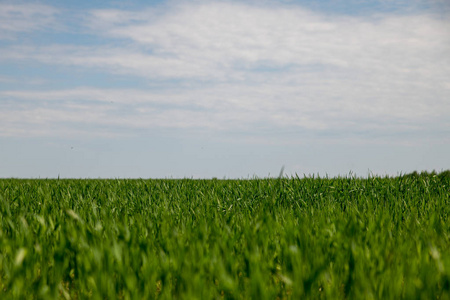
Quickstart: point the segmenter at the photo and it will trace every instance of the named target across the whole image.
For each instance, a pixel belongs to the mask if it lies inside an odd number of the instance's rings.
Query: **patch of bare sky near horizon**
[[[280,130],[313,130],[347,133],[364,130],[370,133],[369,137],[384,136],[392,132],[439,131],[436,140],[441,139],[446,127],[450,129],[450,86],[450,38],[447,20],[428,14],[397,15],[393,14],[377,15],[372,18],[319,13],[296,6],[274,8],[269,5],[253,5],[234,2],[199,2],[192,5],[173,2],[169,5],[141,11],[94,10],[86,17],[92,33],[104,39],[104,44],[92,46],[66,44],[45,46],[19,45],[3,48],[0,61],[30,62],[74,68],[87,71],[97,69],[107,73],[129,75],[165,81],[167,87],[143,89],[103,89],[91,87],[78,87],[62,90],[0,91],[0,135],[7,136],[16,135],[19,129],[41,127],[41,133],[56,134],[62,125],[70,129],[73,124],[91,124],[86,134],[98,126],[130,130],[160,128],[201,128],[213,131],[260,130],[260,124]],[[48,24],[54,11],[50,8],[41,23]],[[22,22],[24,32],[31,22]]]

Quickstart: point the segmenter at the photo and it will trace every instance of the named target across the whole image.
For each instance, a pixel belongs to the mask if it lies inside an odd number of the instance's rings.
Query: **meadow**
[[[237,180],[147,179],[0,179],[0,299],[450,299],[450,170],[439,173],[414,173],[393,177],[356,178],[351,176],[338,178],[306,177]]]

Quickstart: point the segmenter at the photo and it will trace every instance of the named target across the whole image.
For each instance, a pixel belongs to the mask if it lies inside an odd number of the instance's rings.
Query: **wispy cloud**
[[[104,23],[99,28],[101,32],[111,37],[127,39],[141,46],[146,52],[141,52],[142,56],[124,57],[124,63],[117,65],[134,67],[133,60],[140,61],[142,66],[141,72],[150,76],[226,78],[229,73],[237,78],[242,78],[242,72],[248,75],[263,68],[281,70],[288,67],[319,65],[323,67],[332,67],[372,71],[383,71],[401,73],[412,71],[422,71],[420,67],[430,69],[440,62],[435,55],[449,49],[448,27],[443,23],[428,16],[393,16],[375,17],[369,20],[356,17],[340,17],[323,15],[296,7],[263,7],[232,3],[210,3],[195,5],[181,5],[171,8],[171,12],[155,18],[151,12],[138,12],[134,22],[126,23],[130,19],[129,12],[125,12],[123,16],[117,11],[113,12],[114,18],[109,17],[110,11],[93,11],[94,24]],[[438,60],[430,62],[429,58]]]
[[[0,91],[0,98],[5,99],[0,110],[1,135],[13,135],[20,131],[22,135],[34,135],[36,127],[45,127],[46,131],[39,131],[45,135],[54,135],[60,133],[62,128],[82,127],[88,135],[97,134],[93,128],[101,128],[101,134],[117,132],[132,134],[134,130],[153,130],[159,128],[179,128],[222,132],[241,131],[251,135],[267,134],[268,139],[280,133],[286,132],[307,131],[311,133],[342,135],[343,132],[350,136],[364,132],[368,140],[379,135],[389,136],[398,132],[413,132],[434,129],[440,131],[450,128],[448,119],[449,103],[423,103],[420,99],[401,101],[378,100],[375,98],[359,101],[358,96],[364,97],[364,90],[349,95],[348,99],[334,99],[331,92],[310,89],[309,96],[297,96],[298,88],[285,86],[251,87],[226,84],[209,88],[172,90],[163,92],[127,89],[98,89],[86,88],[52,91]],[[29,131],[20,129],[33,128]]]
[[[188,4],[174,4],[138,11],[92,10],[86,20],[90,32],[102,38],[103,44],[92,46],[71,44],[41,46],[19,45],[3,48],[0,61],[30,61],[70,67],[80,71],[99,70],[113,74],[128,74],[163,83],[145,90],[127,89],[73,88],[63,90],[33,91],[0,91],[3,108],[0,113],[0,135],[14,135],[22,128],[41,126],[53,135],[62,125],[72,129],[75,124],[101,126],[102,130],[164,128],[202,128],[206,130],[246,130],[250,132],[269,128],[318,132],[367,132],[369,137],[403,131],[414,132],[450,128],[450,88],[450,38],[448,21],[429,14],[397,15],[389,14],[360,17],[332,15],[310,11],[299,6],[280,6],[248,4],[233,2],[195,2]],[[48,8],[41,23],[45,24],[55,12]]]
[[[430,71],[448,74],[448,68],[443,68],[442,60],[449,61],[444,55],[449,49],[449,31],[448,24],[429,15],[398,16],[394,15],[378,16],[371,19],[352,17],[329,16],[312,12],[299,7],[279,8],[222,2],[171,6],[163,13],[157,14],[151,9],[140,12],[112,10],[92,10],[90,22],[92,33],[126,41],[119,47],[110,45],[99,47],[62,46],[58,45],[37,48],[17,47],[6,53],[6,57],[35,59],[48,63],[57,63],[93,67],[101,67],[120,72],[129,72],[152,78],[168,78],[232,80],[259,79],[254,73],[259,74],[264,70],[278,71],[277,73],[294,73],[301,68],[339,68],[344,70],[364,72],[391,73],[402,75],[413,72],[420,75],[434,75]]]
[[[58,9],[47,5],[37,4],[12,4],[0,3],[0,38],[13,38],[15,33],[22,32],[29,32],[49,28],[53,25],[55,25],[55,16],[59,13]]]

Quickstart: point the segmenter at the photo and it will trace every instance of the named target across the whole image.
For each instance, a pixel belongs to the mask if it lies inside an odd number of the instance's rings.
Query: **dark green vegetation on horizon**
[[[439,173],[415,173],[392,178],[298,178],[231,180],[55,180],[0,179],[0,299],[6,299],[242,299],[303,299],[307,298],[342,299],[450,299],[450,171]]]

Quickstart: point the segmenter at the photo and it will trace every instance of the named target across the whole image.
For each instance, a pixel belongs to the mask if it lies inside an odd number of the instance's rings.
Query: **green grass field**
[[[46,180],[0,179],[0,299],[296,299],[450,299],[450,171],[439,173],[417,173],[391,178],[298,178],[231,180]]]

